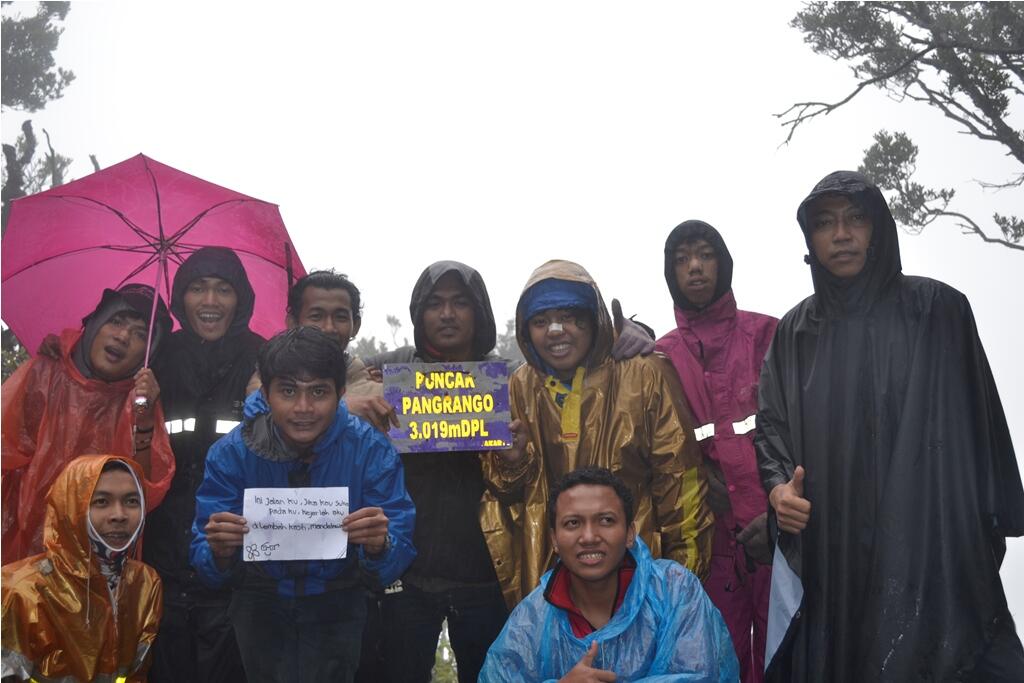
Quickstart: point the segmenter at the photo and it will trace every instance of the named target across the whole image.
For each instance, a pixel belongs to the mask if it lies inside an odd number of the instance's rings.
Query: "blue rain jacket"
[[[402,465],[397,453],[386,437],[363,421],[349,414],[343,401],[339,403],[335,419],[314,447],[317,456],[309,468],[309,487],[348,486],[350,511],[366,507],[381,507],[389,520],[390,550],[379,559],[369,559],[360,545],[356,551],[360,567],[384,587],[401,576],[416,555],[412,540],[416,509],[405,488]],[[243,429],[269,412],[269,407],[260,392],[255,392],[245,401],[245,422],[217,441],[209,450],[204,479],[197,492],[190,560],[203,581],[213,587],[223,586],[244,564],[240,559],[233,569],[223,573],[217,568],[203,530],[213,512],[224,511],[242,514],[243,493],[246,488],[271,487],[289,488],[289,472],[301,466],[298,460],[270,459],[250,449],[243,440]],[[296,573],[295,562],[268,561],[259,563],[266,576],[277,580],[277,592],[285,597],[322,594],[351,562],[352,548],[344,559],[305,562],[305,571]]]
[[[710,601],[696,576],[675,561],[653,559],[646,545],[638,536],[631,553],[638,564],[622,605],[605,626],[581,639],[574,635],[566,612],[546,601],[543,593],[553,572],[547,572],[538,586],[516,607],[498,638],[490,648],[479,681],[488,683],[506,681],[556,681],[567,674],[581,659],[595,639],[599,644],[593,667],[613,671],[620,681],[633,681],[687,683],[721,683],[738,681],[738,665],[728,631],[719,612]]]

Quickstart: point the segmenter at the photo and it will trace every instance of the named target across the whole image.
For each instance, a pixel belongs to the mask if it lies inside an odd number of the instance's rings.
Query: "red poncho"
[[[2,557],[5,564],[42,551],[42,531],[45,514],[45,496],[64,467],[78,456],[89,454],[112,454],[134,458],[133,378],[112,382],[85,378],[71,360],[71,352],[83,333],[79,330],[65,330],[61,336],[61,360],[56,360],[40,355],[25,363],[3,384],[2,391],[2,497]],[[144,485],[147,508],[151,509],[160,503],[169,487],[174,473],[174,459],[164,424],[162,409],[158,402],[154,409],[154,429],[151,448],[138,459],[145,473]]]

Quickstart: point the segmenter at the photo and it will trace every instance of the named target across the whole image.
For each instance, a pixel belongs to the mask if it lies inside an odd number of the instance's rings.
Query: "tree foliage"
[[[62,97],[64,89],[76,78],[72,71],[57,66],[53,54],[57,47],[63,30],[62,24],[70,8],[70,2],[39,2],[35,15],[23,17],[7,16],[2,17],[3,50],[2,61],[2,106],[32,112],[40,110],[49,102]]]
[[[6,15],[2,17],[2,104],[4,108],[20,109],[32,112],[40,110],[49,102],[62,96],[64,88],[73,81],[74,75],[71,71],[55,66],[54,54],[63,30],[62,24],[71,8],[68,2],[37,2],[35,14],[30,16]],[[3,144],[3,176],[1,233],[5,233],[11,200],[63,184],[65,174],[72,160],[54,151],[48,131],[44,130],[48,152],[40,158],[36,156],[38,141],[30,119],[22,123],[21,133],[14,144]],[[4,2],[5,9],[13,3]]]
[[[827,115],[846,104],[871,85],[881,89],[895,100],[925,103],[954,123],[959,131],[996,146],[1021,167],[1012,177],[982,186],[1019,192],[1024,180],[1024,131],[1013,128],[1011,105],[1018,105],[1024,92],[1024,3],[823,2],[811,2],[791,21],[815,52],[849,64],[858,85],[838,102],[800,101],[778,116],[788,130],[787,143],[803,123]],[[992,229],[950,208],[955,195],[954,189],[927,189],[912,180],[918,149],[905,133],[878,132],[860,167],[900,206],[900,224],[915,233],[940,216],[953,217],[965,232],[976,234],[987,241],[1023,251],[1024,224],[1019,217],[994,214],[991,220],[1002,237],[991,237]]]

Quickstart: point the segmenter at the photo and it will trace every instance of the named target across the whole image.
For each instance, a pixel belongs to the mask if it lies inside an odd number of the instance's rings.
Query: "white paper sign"
[[[308,487],[304,488],[249,488],[244,491],[243,514],[250,530],[245,536],[242,552],[243,560],[249,562],[276,560],[320,560],[345,558],[347,550],[347,533],[340,527],[349,510],[348,487]]]

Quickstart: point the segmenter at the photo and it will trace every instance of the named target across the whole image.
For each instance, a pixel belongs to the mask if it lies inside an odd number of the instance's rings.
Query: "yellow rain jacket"
[[[517,339],[528,364],[521,366],[510,379],[511,416],[524,422],[529,437],[523,462],[512,471],[503,463],[500,451],[483,454],[484,473],[488,486],[481,504],[481,523],[507,603],[511,609],[539,583],[541,575],[553,565],[547,510],[549,486],[566,473],[583,466],[607,467],[631,488],[635,501],[637,530],[656,558],[673,558],[704,580],[710,567],[713,515],[705,504],[706,482],[688,408],[676,373],[667,359],[657,354],[614,362],[610,355],[615,330],[598,288],[584,268],[568,261],[550,261],[534,271],[523,291],[548,278],[586,283],[594,288],[598,310],[592,350],[585,361],[578,438],[562,435],[562,412],[549,393],[545,371],[540,368],[531,345],[521,297],[516,319]]]
[[[99,681],[144,681],[152,642],[156,636],[162,610],[162,591],[159,577],[151,567],[126,557],[116,589],[112,591],[98,564],[88,536],[87,523],[91,497],[105,462],[116,459],[126,463],[133,471],[138,482],[144,479],[138,463],[121,457],[89,455],[72,461],[54,483],[48,495],[44,535],[45,552],[2,567],[2,676],[22,680],[74,682]]]

